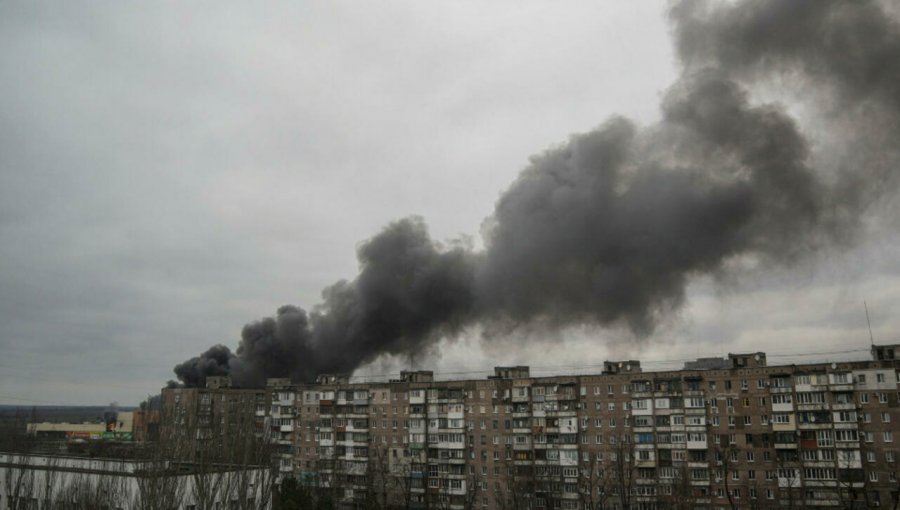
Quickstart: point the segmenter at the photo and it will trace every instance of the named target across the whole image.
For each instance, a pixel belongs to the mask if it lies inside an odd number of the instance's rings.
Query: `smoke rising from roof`
[[[319,373],[348,372],[380,355],[416,353],[472,324],[626,324],[638,337],[650,334],[660,319],[683,305],[686,285],[695,276],[721,272],[732,258],[751,255],[772,263],[791,263],[814,251],[842,243],[863,212],[861,204],[892,187],[899,158],[892,144],[873,144],[870,140],[900,140],[900,30],[876,2],[764,1],[730,4],[683,2],[671,10],[675,42],[684,69],[681,78],[663,95],[661,122],[644,128],[618,116],[535,157],[500,198],[483,227],[485,249],[477,252],[463,243],[442,244],[430,238],[424,220],[416,217],[397,220],[358,248],[360,273],[353,281],[341,281],[323,290],[323,302],[309,312],[286,305],[275,316],[245,326],[237,352],[220,345],[175,367],[176,376],[187,385],[201,385],[206,376],[230,374],[237,385],[256,386],[270,376],[309,380]],[[803,90],[826,98],[832,137],[845,142],[843,162],[827,170],[815,168],[811,145],[787,110],[778,104],[754,104],[749,91],[755,83],[786,75]]]

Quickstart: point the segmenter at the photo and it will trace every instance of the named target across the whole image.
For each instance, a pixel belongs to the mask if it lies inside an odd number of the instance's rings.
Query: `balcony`
[[[686,443],[686,448],[690,450],[692,449],[697,450],[697,449],[704,450],[708,448],[708,442],[704,440],[705,441],[694,441],[688,440]]]

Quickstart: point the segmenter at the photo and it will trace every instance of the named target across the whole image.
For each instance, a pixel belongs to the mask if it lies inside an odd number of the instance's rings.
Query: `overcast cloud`
[[[560,5],[544,2],[289,2],[264,5],[3,2],[0,11],[0,403],[135,403],[173,377],[172,366],[218,342],[235,347],[242,327],[288,303],[312,308],[326,285],[357,275],[356,246],[394,220],[414,214],[425,218],[436,240],[469,235],[477,245],[482,222],[531,156],[620,114],[646,125],[658,120],[660,97],[678,74],[663,2],[583,2]],[[638,345],[625,329],[567,328],[523,348],[500,340],[481,346],[477,330],[446,341],[425,359],[381,359],[360,372],[381,375],[411,364],[448,373],[513,363],[578,370],[612,356],[667,361],[750,349],[786,354],[864,349],[869,344],[862,299],[868,300],[876,341],[899,342],[900,264],[895,260],[900,241],[889,203],[867,215],[852,246],[787,267],[753,267],[722,280],[703,279],[691,282],[685,307]],[[800,93],[779,90],[778,83],[758,93],[789,101]],[[812,119],[804,132],[815,135]]]

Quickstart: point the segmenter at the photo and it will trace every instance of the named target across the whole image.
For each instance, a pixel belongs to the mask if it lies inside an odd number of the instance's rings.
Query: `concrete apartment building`
[[[704,508],[895,508],[898,496],[897,466],[898,392],[900,346],[872,346],[872,360],[794,365],[768,366],[764,353],[730,354],[727,359],[706,358],[687,364],[684,370],[643,372],[638,360],[605,363],[601,374],[530,377],[528,367],[497,367],[494,375],[482,380],[435,381],[430,371],[402,372],[400,379],[378,383],[351,383],[346,376],[323,375],[313,384],[294,384],[286,380],[270,380],[266,390],[236,390],[215,379],[209,388],[166,389],[163,393],[163,416],[180,417],[183,427],[206,394],[213,403],[251,394],[256,430],[278,446],[279,472],[330,494],[349,509],[369,498],[384,507],[473,509]]]

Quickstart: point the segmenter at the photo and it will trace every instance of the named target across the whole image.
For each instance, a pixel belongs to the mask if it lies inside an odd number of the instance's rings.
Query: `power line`
[[[79,404],[69,404],[58,402],[47,401],[14,396],[8,395],[0,395],[0,399],[5,399],[26,402],[37,404],[59,405],[62,406],[84,406]]]
[[[842,354],[867,353],[868,349],[845,349],[830,351],[801,351],[767,354],[767,358],[771,359],[792,358],[803,358],[815,356],[825,356]],[[604,364],[571,365],[544,365],[530,366],[529,369],[539,372],[566,370],[584,370],[602,368]],[[467,375],[489,373],[493,372],[493,367],[476,369],[444,371],[433,371],[435,376]],[[656,359],[638,360],[643,364],[682,363],[695,360],[695,358],[669,358],[667,359]],[[395,377],[396,373],[388,374],[375,374],[351,376],[351,379],[360,380]]]

